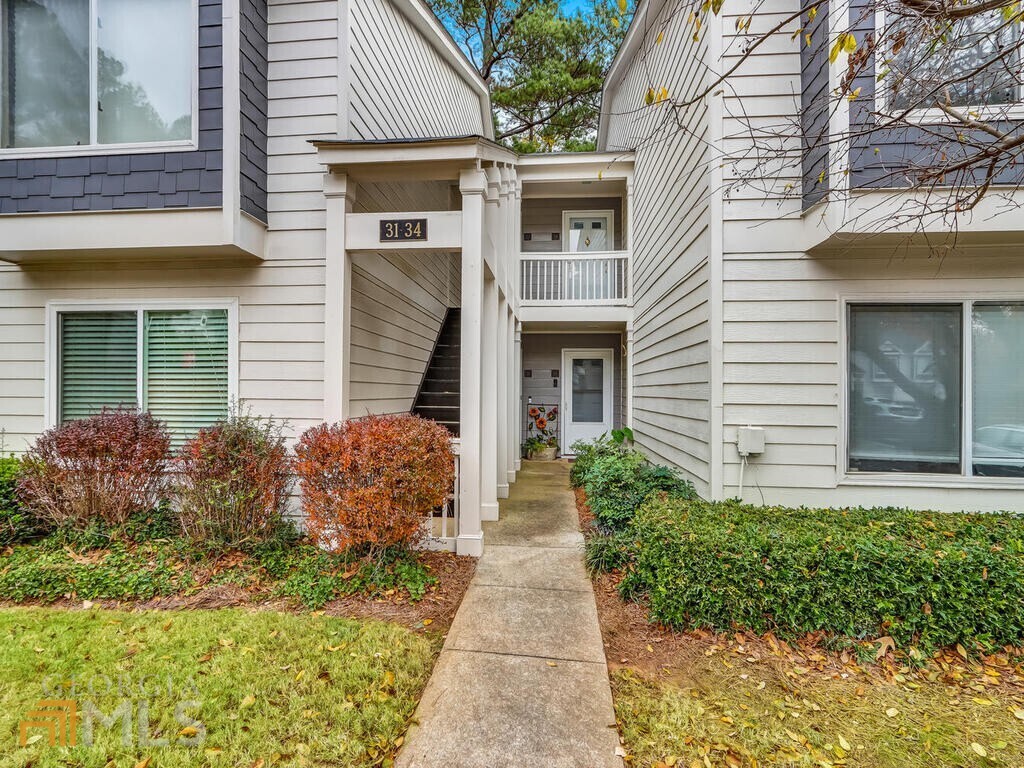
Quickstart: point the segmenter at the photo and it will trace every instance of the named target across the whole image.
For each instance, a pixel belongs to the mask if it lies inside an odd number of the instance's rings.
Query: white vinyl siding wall
[[[351,139],[366,139],[482,135],[485,131],[482,123],[481,96],[441,55],[436,49],[389,0],[351,0],[351,39],[349,129]]]
[[[699,89],[707,73],[699,61],[706,53],[705,43],[694,43],[686,21],[689,8],[680,0],[669,0],[656,17],[638,17],[644,40],[612,93],[611,104],[605,105],[608,151],[636,148],[635,181],[630,224],[635,305],[634,314],[633,423],[638,445],[653,459],[674,464],[685,471],[702,495],[708,495],[710,479],[709,276],[708,260],[709,246],[708,122],[705,105],[691,107],[683,117],[685,129],[670,123],[666,106],[643,107],[647,88],[666,88],[670,94],[688,94]]]
[[[794,141],[785,160],[765,167],[763,183],[731,186],[723,202],[723,367],[724,498],[737,495],[740,460],[736,447],[737,428],[749,424],[766,428],[766,453],[750,460],[743,481],[746,501],[816,506],[877,505],[957,510],[1020,508],[1020,483],[892,473],[845,478],[846,301],[888,302],[1024,298],[1024,264],[1002,248],[966,249],[942,256],[870,241],[832,256],[812,255],[800,250],[814,219],[802,220],[800,195],[781,199],[787,183],[800,189],[800,146]],[[782,125],[797,115],[800,103],[800,37],[789,39],[797,24],[762,47],[737,71],[724,91],[724,144],[731,153],[749,144],[750,125]],[[736,18],[753,12],[752,33],[768,29],[799,6],[788,0],[777,0],[769,6],[725,5],[721,27],[725,31],[723,68],[735,62],[743,41],[734,35]],[[726,184],[735,176],[726,165]]]

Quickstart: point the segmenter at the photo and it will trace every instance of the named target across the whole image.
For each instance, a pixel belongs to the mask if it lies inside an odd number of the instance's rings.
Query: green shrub
[[[627,565],[632,557],[632,540],[625,532],[606,534],[595,532],[586,538],[584,556],[586,567],[590,573],[605,573],[620,569]]]
[[[1024,642],[1024,518],[1018,515],[928,513],[894,509],[811,510],[744,506],[736,502],[710,503],[697,500],[651,498],[636,515],[630,528],[633,563],[620,587],[625,597],[647,597],[652,619],[679,628],[708,628],[724,632],[741,626],[759,633],[771,630],[785,636],[818,630],[857,638],[891,636],[898,644],[915,643],[927,648],[961,643],[970,649],[975,639],[988,647]]]
[[[27,540],[41,533],[41,523],[26,509],[19,503],[17,485],[21,471],[21,460],[14,456],[0,458],[0,547],[6,546]]]
[[[694,496],[692,485],[681,478],[675,470],[663,466],[650,464],[643,455],[636,450],[619,450],[597,456],[587,471],[584,487],[587,495],[587,502],[599,525],[607,530],[621,530],[626,527],[639,507],[651,493],[662,492],[689,498]]]
[[[571,449],[574,454],[575,458],[570,468],[570,482],[573,487],[578,488],[583,487],[588,473],[598,459],[622,452],[621,446],[614,444],[606,435],[602,436],[592,441],[578,441],[572,444]]]

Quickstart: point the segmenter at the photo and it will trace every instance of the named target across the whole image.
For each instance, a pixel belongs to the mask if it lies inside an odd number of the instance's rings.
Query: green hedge
[[[683,498],[691,498],[695,495],[692,485],[671,468],[650,463],[640,451],[614,446],[607,442],[598,441],[587,446],[585,451],[581,451],[582,446],[577,445],[577,459],[571,471],[571,480],[585,489],[589,505],[599,527],[606,531],[620,531],[626,528],[636,511],[651,494],[662,492]]]
[[[1020,515],[927,513],[895,509],[814,510],[745,506],[735,502],[711,503],[695,500],[652,498],[636,513],[629,531],[631,562],[621,586],[624,596],[647,597],[652,619],[677,628],[709,628],[723,632],[740,626],[760,633],[771,630],[785,636],[818,630],[860,638],[890,635],[900,645],[914,643],[926,648],[962,643],[969,648],[976,639],[988,647],[1024,642],[1024,519]]]
[[[30,539],[40,532],[40,523],[19,502],[17,484],[22,465],[20,459],[14,456],[0,457],[0,547],[6,546]]]

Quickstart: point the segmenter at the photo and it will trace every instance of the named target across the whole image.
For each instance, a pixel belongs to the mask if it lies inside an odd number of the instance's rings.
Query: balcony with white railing
[[[522,253],[520,257],[520,303],[524,306],[586,306],[590,305],[625,306],[630,303],[629,251],[588,251],[569,253]]]

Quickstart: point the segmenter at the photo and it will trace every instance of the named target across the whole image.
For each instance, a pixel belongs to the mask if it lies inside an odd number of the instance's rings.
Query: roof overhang
[[[945,191],[881,190],[860,190],[852,192],[843,200],[819,202],[803,213],[804,238],[803,250],[813,255],[855,255],[859,252],[876,254],[880,251],[904,252],[909,251],[954,252],[999,248],[1007,255],[1024,256],[1024,233],[1020,226],[1020,210],[1024,205],[1024,190],[994,189],[972,210],[954,215],[945,213],[950,204],[950,200],[939,198]]]
[[[483,136],[464,136],[460,137],[435,137],[402,139],[362,140],[316,139],[309,141],[317,150],[320,162],[331,171],[350,173],[362,181],[413,180],[457,180],[462,170],[477,167],[482,163],[515,164],[517,160],[516,153]]]
[[[0,260],[19,264],[85,261],[132,261],[194,258],[204,259],[259,260],[264,257],[266,225],[244,214],[218,208],[169,208],[149,210],[89,211],[57,213],[30,213],[0,216]]]

